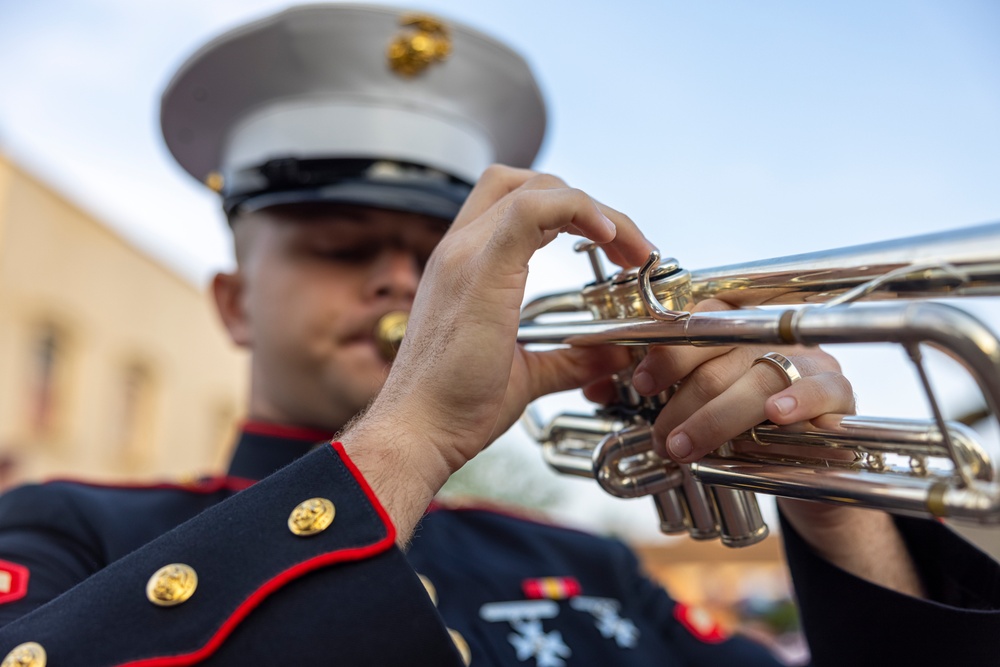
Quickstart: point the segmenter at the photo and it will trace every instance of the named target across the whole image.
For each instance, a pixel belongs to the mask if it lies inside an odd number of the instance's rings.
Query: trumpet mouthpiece
[[[376,324],[374,332],[375,340],[380,353],[387,362],[392,362],[395,358],[405,334],[409,316],[407,312],[399,311],[393,311],[382,316]]]

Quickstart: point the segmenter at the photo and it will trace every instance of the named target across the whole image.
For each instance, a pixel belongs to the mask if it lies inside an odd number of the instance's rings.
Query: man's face
[[[448,226],[441,220],[418,215],[363,207],[323,204],[276,207],[240,217],[234,221],[239,267],[241,334],[229,327],[237,342],[250,348],[253,356],[251,413],[254,417],[337,430],[369,403],[385,381],[389,366],[380,356],[372,335],[377,320],[390,311],[410,309],[424,265]]]

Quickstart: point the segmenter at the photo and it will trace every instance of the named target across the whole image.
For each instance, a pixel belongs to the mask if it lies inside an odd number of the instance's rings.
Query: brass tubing
[[[895,280],[866,296],[866,300],[1000,295],[1000,221],[961,229],[836,249],[691,271],[692,289],[696,302],[711,297],[739,306],[821,303],[887,273],[910,265],[937,262],[956,269],[968,277],[962,285],[947,269],[921,269],[915,276]]]
[[[651,344],[703,346],[874,343],[896,343],[913,352],[923,345],[934,346],[962,364],[978,384],[990,413],[1000,420],[1000,342],[990,329],[959,308],[917,299],[1000,295],[1000,223],[854,247],[687,272],[674,260],[651,258],[643,267],[604,277],[578,291],[536,299],[523,309],[518,343],[531,344],[633,346],[636,361]],[[994,457],[967,427],[942,420],[906,420],[826,415],[802,426],[759,425],[701,461],[683,466],[654,455],[647,422],[668,399],[666,394],[644,406],[635,396],[626,371],[618,379],[620,399],[607,413],[626,415],[628,423],[604,430],[591,421],[583,431],[550,429],[539,439],[550,463],[574,474],[585,474],[584,460],[592,458],[591,472],[611,494],[626,497],[653,495],[664,532],[688,531],[695,539],[720,535],[729,547],[761,540],[767,529],[755,504],[754,492],[879,508],[902,515],[947,516],[987,523],[1000,523],[1000,490]],[[688,313],[690,304],[716,297],[742,310]],[[574,320],[544,321],[549,313],[575,314]],[[764,304],[795,307],[758,309]]]
[[[1000,491],[995,484],[978,484],[970,488],[942,488],[940,480],[845,469],[772,464],[710,456],[691,465],[692,473],[705,484],[787,497],[881,509],[897,514],[925,518],[929,516],[944,516],[993,524],[1000,523]]]

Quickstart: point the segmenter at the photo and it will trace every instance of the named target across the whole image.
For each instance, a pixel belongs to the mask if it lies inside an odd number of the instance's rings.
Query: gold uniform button
[[[298,536],[310,536],[326,530],[333,522],[335,515],[335,507],[330,500],[317,497],[305,501],[296,506],[289,517],[288,522],[289,531]]]
[[[462,657],[463,661],[466,666],[470,665],[471,661],[471,651],[468,644],[462,635],[456,630],[449,628],[447,628],[455,645]]]
[[[428,595],[436,607],[438,603],[438,599],[435,586],[433,584],[426,576],[418,574],[418,576],[422,583]]]
[[[191,598],[197,588],[198,580],[195,570],[187,564],[175,563],[163,567],[153,574],[147,583],[146,592],[148,600],[158,606],[168,607],[180,604]]]
[[[27,642],[19,645],[12,650],[4,659],[0,667],[45,667],[47,660],[46,652],[42,646],[35,642]]]

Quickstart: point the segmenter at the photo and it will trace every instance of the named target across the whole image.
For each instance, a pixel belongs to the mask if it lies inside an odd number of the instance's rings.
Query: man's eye
[[[362,262],[370,260],[374,255],[374,250],[369,247],[347,247],[345,248],[320,248],[316,249],[316,254],[333,261],[346,262]]]

